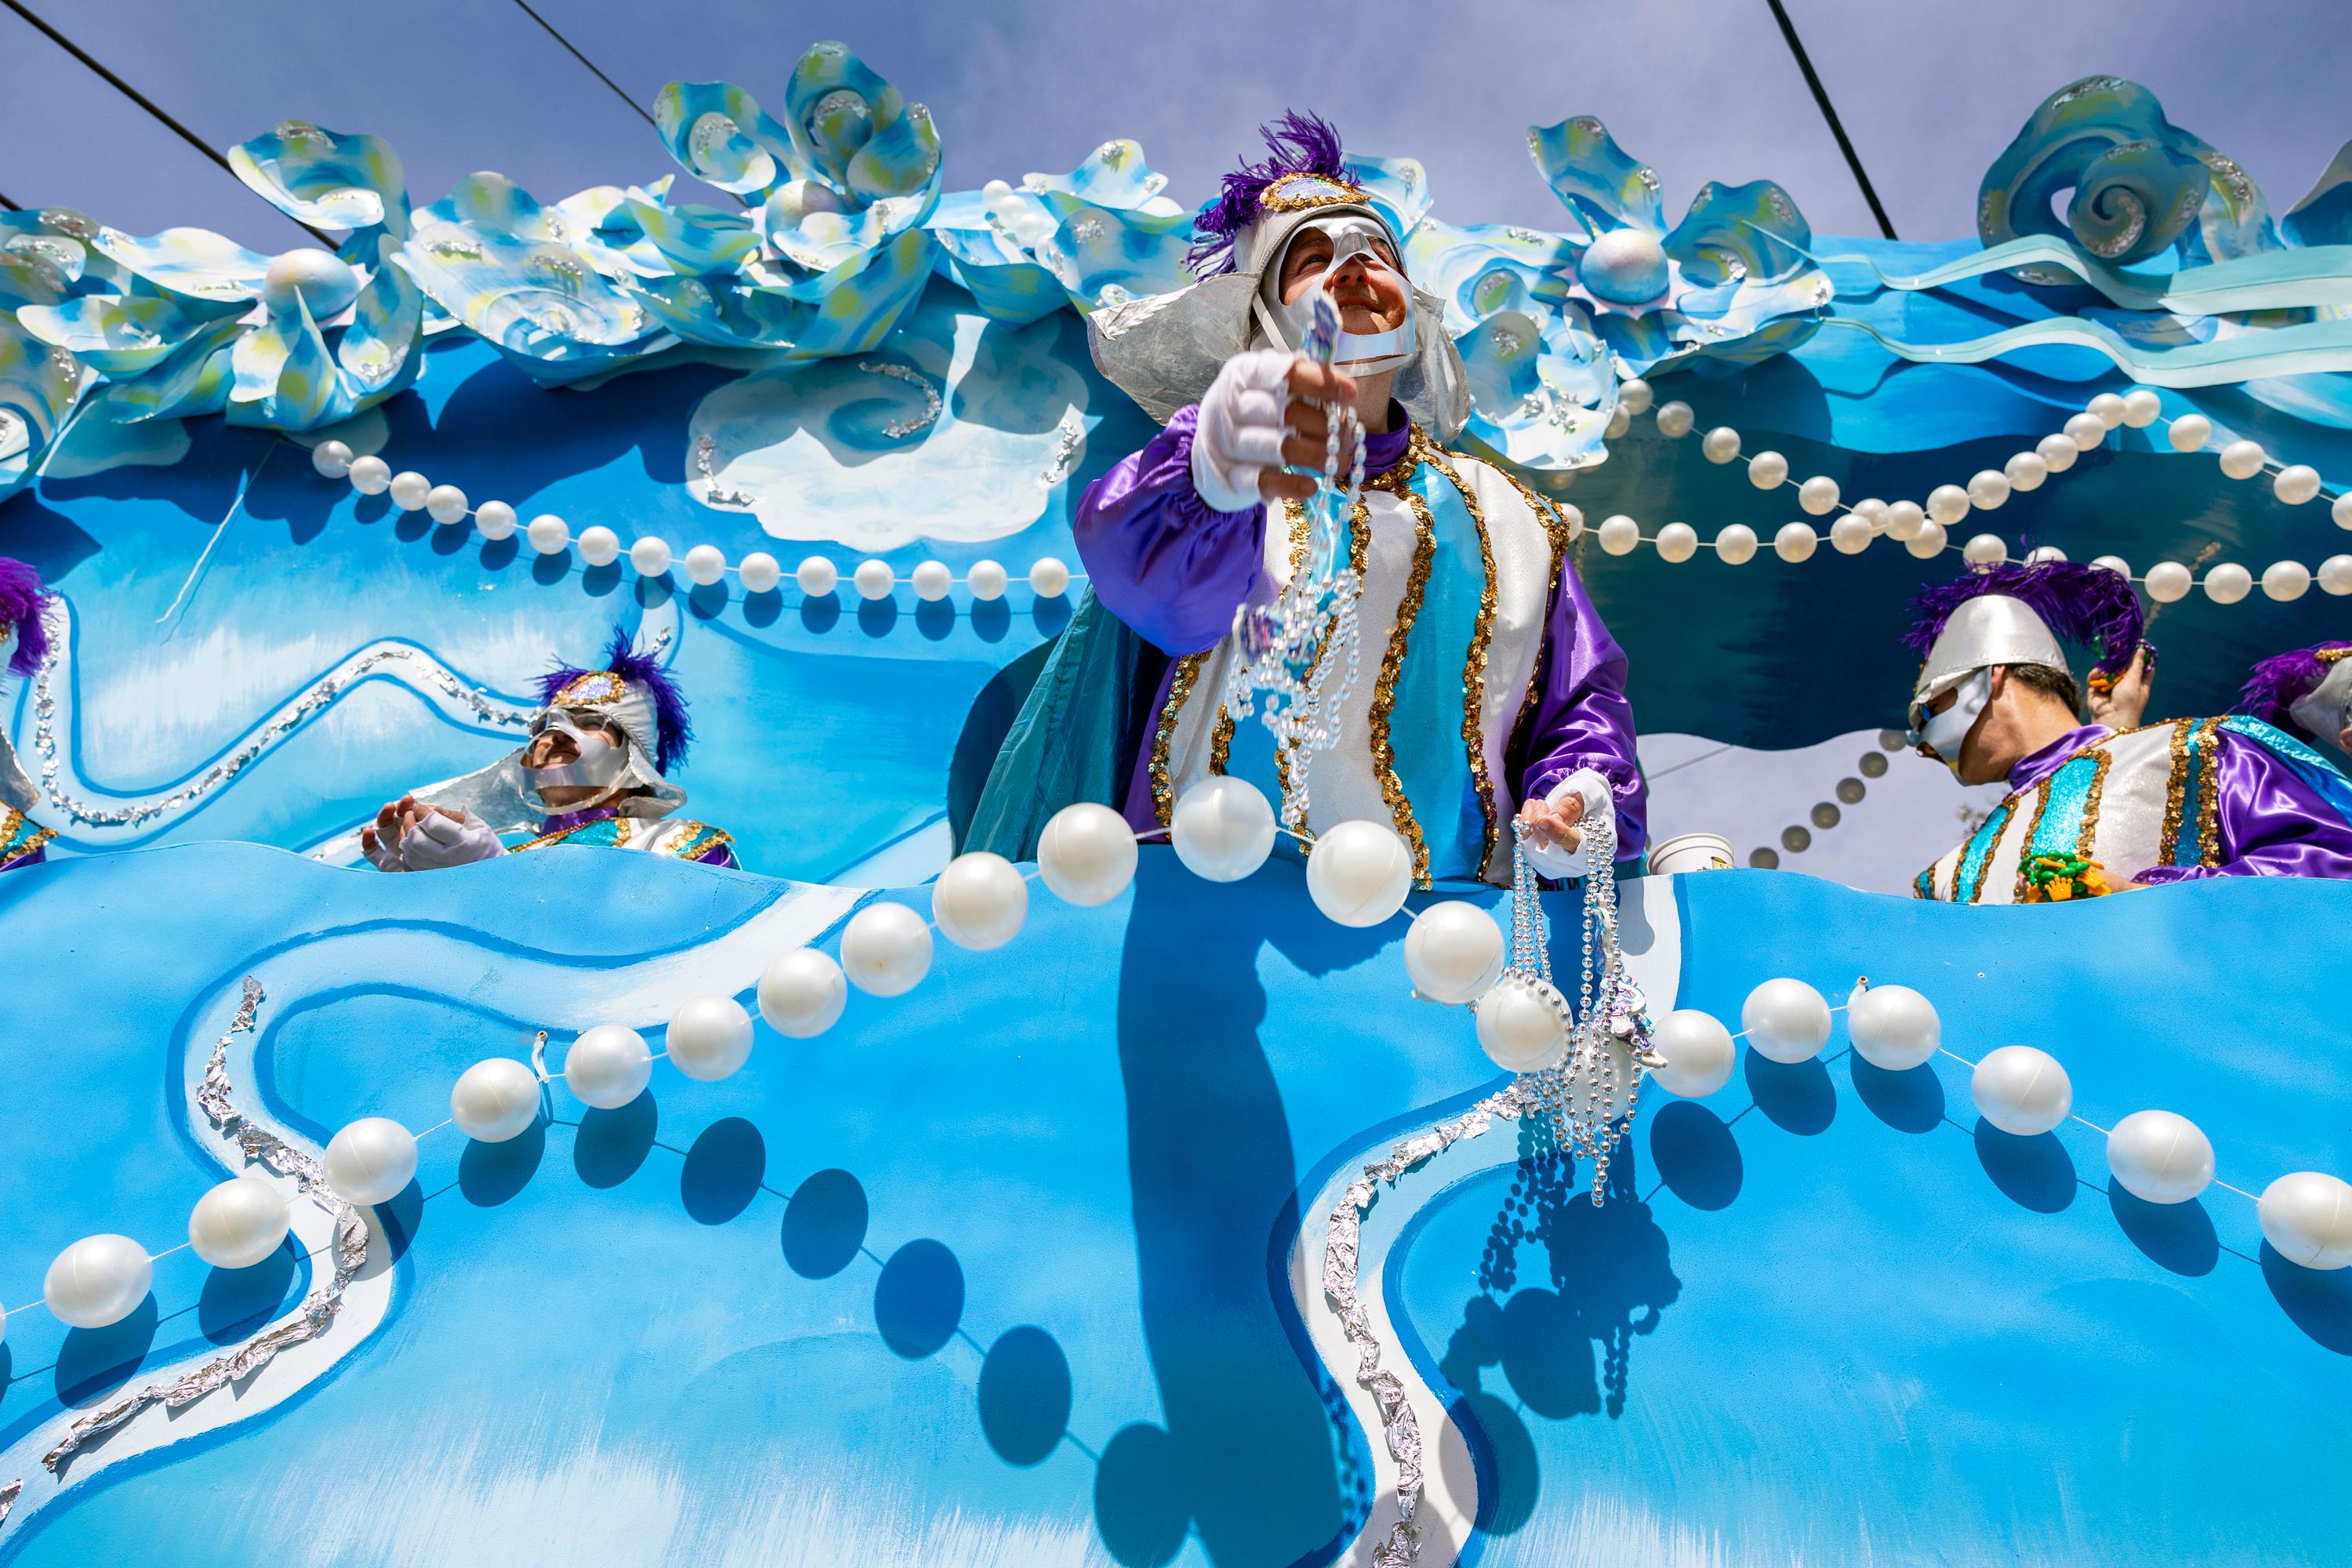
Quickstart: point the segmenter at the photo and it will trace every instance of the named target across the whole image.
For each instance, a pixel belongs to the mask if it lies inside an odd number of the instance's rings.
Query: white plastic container
[[[1732,846],[1725,837],[1708,831],[1680,834],[1652,847],[1647,863],[1647,872],[1653,875],[1668,875],[1685,872],[1731,868],[1735,866]]]

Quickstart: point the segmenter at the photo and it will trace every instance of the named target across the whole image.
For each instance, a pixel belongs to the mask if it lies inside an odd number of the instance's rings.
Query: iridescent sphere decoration
[[[1520,1074],[1538,1071],[1559,1061],[1569,1047],[1568,1005],[1556,988],[1548,983],[1516,971],[1502,977],[1476,1001],[1475,1026],[1480,1047],[1500,1068]]]
[[[2107,1160],[2114,1177],[2130,1194],[2150,1203],[2173,1205],[2197,1198],[2211,1183],[2215,1170],[2214,1152],[2208,1137],[2189,1119],[2168,1111],[2151,1110],[2132,1113],[2117,1122],[2107,1137]]]
[[[129,1316],[149,1294],[152,1277],[152,1263],[142,1246],[131,1237],[111,1233],[83,1237],[60,1252],[46,1272],[43,1295],[50,1312],[72,1329],[105,1328]]]
[[[205,1263],[216,1268],[237,1269],[258,1264],[280,1247],[289,1229],[289,1201],[282,1191],[267,1180],[249,1175],[231,1178],[209,1189],[192,1209],[188,1228],[191,1247]]]
[[[487,1143],[505,1142],[523,1133],[537,1119],[541,1102],[541,1082],[528,1063],[510,1058],[491,1058],[472,1065],[459,1077],[452,1089],[450,1099],[452,1120],[469,1139]]]
[[[1855,1051],[1872,1065],[1891,1070],[1905,1070],[1927,1061],[1940,1046],[1940,1020],[1932,1004],[1923,994],[1906,986],[1889,984],[1859,989],[1848,1003],[1848,1030]]]
[[[716,1081],[730,1076],[747,1061],[753,1043],[753,1027],[748,1013],[730,996],[709,995],[688,1000],[671,1016],[665,1038],[668,1058],[688,1078],[701,1081]]]
[[[1676,1009],[1656,1022],[1651,1049],[1666,1064],[1651,1069],[1648,1076],[1669,1092],[1683,1098],[1699,1098],[1713,1093],[1730,1079],[1738,1050],[1729,1031],[1715,1016],[1695,1009]]]
[[[1171,816],[1171,840],[1180,860],[1195,874],[1212,882],[1234,882],[1252,875],[1268,858],[1276,836],[1276,822],[1273,807],[1261,791],[1242,778],[1214,774],[1188,787],[1177,801]]]
[[[357,297],[361,284],[352,268],[330,252],[313,247],[303,247],[281,253],[269,262],[261,288],[262,300],[275,314],[292,314],[298,297],[314,322],[322,322],[348,308]]]
[[[645,1038],[635,1030],[620,1025],[599,1025],[586,1031],[574,1042],[565,1058],[563,1078],[573,1095],[593,1109],[613,1110],[631,1104],[646,1089],[651,1076],[651,1051]]]
[[[335,1195],[353,1205],[370,1205],[390,1201],[407,1186],[416,1169],[417,1153],[415,1137],[398,1122],[386,1118],[370,1116],[348,1123],[330,1140],[323,1163],[327,1184]]]
[[[1133,877],[1139,856],[1133,832],[1117,812],[1098,804],[1082,803],[1063,808],[1049,819],[1038,844],[1038,861],[1042,880],[1060,900],[1080,907],[1098,906],[1124,892]]]
[[[2328,1173],[2305,1171],[2282,1176],[2266,1187],[2258,1202],[2258,1220],[2265,1240],[2286,1260],[2314,1270],[2334,1270],[2352,1265],[2352,1185]]]
[[[990,951],[1008,943],[1022,930],[1028,909],[1027,882],[1019,870],[1005,858],[987,851],[971,851],[952,858],[933,885],[933,918],[941,934],[958,946],[971,951]]]
[[[2053,1058],[2035,1047],[2012,1045],[1992,1050],[1978,1064],[1971,1079],[1971,1095],[1983,1118],[2002,1131],[2020,1136],[2033,1136],[2051,1131],[2065,1119],[2071,1109],[2071,1083],[2062,1066]]]
[[[1368,818],[1339,823],[1318,837],[1308,856],[1307,879],[1309,894],[1321,912],[1339,924],[1359,928],[1377,925],[1397,913],[1411,888],[1413,860],[1412,853],[1391,826]]]
[[[1475,1001],[1496,982],[1507,957],[1505,938],[1493,915],[1476,905],[1456,900],[1433,903],[1415,917],[1406,935],[1402,956],[1417,994],[1430,1000],[1453,1005]]]
[[[1635,306],[1655,300],[1666,290],[1670,275],[1669,259],[1659,237],[1631,226],[1604,231],[1586,250],[1578,266],[1579,279],[1595,298],[1614,304]]]
[[[813,948],[792,949],[772,961],[762,973],[758,985],[758,1002],[762,1017],[782,1036],[805,1039],[821,1034],[838,1020],[845,1005],[847,984],[843,970],[830,955]]]
[[[1831,1037],[1831,1016],[1827,1003],[1816,988],[1794,978],[1778,978],[1762,983],[1751,991],[1742,1006],[1741,1023],[1751,1047],[1771,1060],[1787,1064],[1812,1059]]]
[[[899,995],[912,989],[927,974],[934,951],[930,931],[923,917],[906,905],[886,900],[868,905],[851,918],[841,938],[841,964],[851,984],[873,995],[887,997]]]

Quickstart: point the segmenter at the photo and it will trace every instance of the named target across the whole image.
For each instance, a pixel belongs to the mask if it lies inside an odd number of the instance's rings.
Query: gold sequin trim
[[[2220,720],[2207,720],[2201,727],[2200,736],[2200,813],[2199,843],[2201,865],[2210,868],[2221,863],[2218,836],[2219,810],[2218,790],[2219,735]]]
[[[717,847],[732,845],[734,841],[730,834],[699,822],[688,821],[680,825],[680,831],[665,852],[680,859],[693,859]]]
[[[39,850],[58,834],[55,828],[37,826],[22,842],[16,842],[17,835],[28,826],[26,815],[16,807],[5,807],[4,816],[0,816],[0,870],[12,867]]]
[[[1987,846],[1984,856],[1979,862],[1974,878],[1962,901],[1972,906],[1980,901],[1983,887],[2000,843],[2015,824],[2015,807],[2018,796],[2011,793],[1996,807],[1993,816],[2000,819]],[[1956,894],[1959,866],[1966,864],[1967,853],[1964,847],[1959,865],[1955,868]]]
[[[512,847],[509,853],[517,853],[561,844],[596,823],[591,822],[547,834]],[[614,823],[615,837],[613,846],[585,846],[622,847],[630,843],[634,836],[634,824],[631,818],[624,816],[610,819]]]
[[[1365,205],[1369,199],[1361,190],[1328,176],[1305,172],[1297,172],[1281,176],[1267,186],[1257,201],[1261,212],[1284,213],[1341,205]],[[1322,187],[1307,193],[1292,194],[1288,188],[1294,184]]]
[[[1412,849],[1414,881],[1424,889],[1430,886],[1429,855],[1424,837],[1396,770],[1391,725],[1396,684],[1408,649],[1411,631],[1423,603],[1434,553],[1434,518],[1423,496],[1406,487],[1395,489],[1413,513],[1415,531],[1412,559],[1371,699],[1368,728],[1371,763],[1399,832]]]
[[[2075,853],[2084,858],[2090,858],[2103,802],[2104,787],[2113,758],[2111,752],[2103,746],[2097,748],[2093,778],[2086,795],[2082,824],[2077,836]]]
[[[2332,664],[2352,656],[2352,646],[2314,650],[2315,657],[2323,664]]]
[[[2174,723],[2170,744],[2171,767],[2168,783],[2167,804],[2160,835],[2158,865],[2168,866],[2177,864],[2177,851],[2183,814],[2183,800],[2187,776],[2187,745],[2195,720],[2181,720]]]
[[[1150,785],[1156,818],[1163,827],[1171,824],[1173,793],[1169,775],[1170,755],[1181,712],[1190,696],[1211,650],[1204,650],[1178,658],[1168,698],[1156,725],[1150,769]]]
[[[2050,800],[2049,778],[2045,778],[2034,790],[2036,804],[2024,835],[2021,841],[2018,873],[2011,902],[2024,903],[2027,888],[2025,869]],[[1989,868],[1991,853],[1989,849],[1986,865]],[[2057,769],[2049,776],[2054,778]],[[1994,847],[1999,846],[1996,837]]]
[[[1553,558],[1546,604],[1547,618],[1559,593],[1570,543],[1568,526],[1554,502],[1542,497],[1501,466],[1488,463],[1487,467],[1503,478],[1517,491],[1550,540]],[[1549,650],[1541,642],[1519,710],[1513,723],[1512,741],[1516,746],[1533,721]],[[1448,457],[1460,461],[1464,454],[1447,453]]]
[[[1465,702],[1462,735],[1482,808],[1483,837],[1479,872],[1483,876],[1493,858],[1499,837],[1496,795],[1486,764],[1483,709],[1492,624],[1497,603],[1495,561],[1484,512],[1467,483],[1416,426],[1412,437],[1418,457],[1447,479],[1458,492],[1475,527],[1484,575],[1480,603],[1464,670]]]

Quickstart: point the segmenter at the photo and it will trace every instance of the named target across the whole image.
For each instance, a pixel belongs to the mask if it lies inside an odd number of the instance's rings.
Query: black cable
[[[23,210],[21,206],[11,199],[4,193],[0,193],[0,207],[11,212]]]
[[[1781,0],[1767,0],[1788,46],[1822,115],[1884,235],[1889,241],[1898,238],[1895,226],[1880,200],[1844,128]]]
[[[236,173],[224,155],[177,120],[17,0],[0,0],[0,4],[19,16],[71,56],[235,178]],[[334,245],[329,236],[305,223],[299,226],[327,246]]]
[[[653,116],[591,60],[550,22],[524,0],[514,0],[518,6],[584,67],[650,125],[658,126]]]

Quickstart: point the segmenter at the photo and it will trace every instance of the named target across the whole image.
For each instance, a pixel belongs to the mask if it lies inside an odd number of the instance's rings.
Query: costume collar
[[[2091,723],[2070,731],[2018,762],[2010,772],[2008,782],[2011,793],[2021,794],[2036,786],[2074,754],[2119,732],[2107,726]]]

